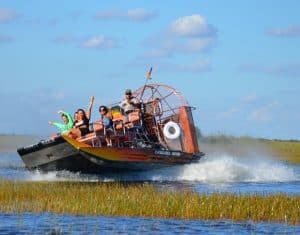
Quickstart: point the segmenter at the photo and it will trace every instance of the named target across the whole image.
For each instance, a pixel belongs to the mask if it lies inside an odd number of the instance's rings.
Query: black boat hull
[[[59,137],[53,140],[43,140],[36,144],[21,148],[17,150],[23,161],[27,169],[32,171],[37,170],[44,172],[62,171],[79,172],[85,174],[99,174],[112,172],[113,173],[132,171],[150,170],[165,167],[169,167],[173,165],[177,165],[194,162],[198,161],[202,155],[202,153],[195,155],[188,161],[174,163],[162,161],[160,162],[137,162],[117,161],[113,161],[93,156],[76,148],[69,143],[62,137]]]
[[[43,140],[36,144],[21,148],[17,150],[27,169],[30,170],[37,170],[45,172],[58,171],[65,170],[75,172],[89,173],[96,166],[80,154],[79,151],[74,148],[69,144],[61,137],[59,137],[53,140]]]

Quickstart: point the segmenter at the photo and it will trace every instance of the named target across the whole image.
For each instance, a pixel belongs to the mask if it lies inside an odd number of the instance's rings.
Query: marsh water
[[[199,163],[145,172],[105,175],[83,175],[78,173],[62,172],[53,172],[45,174],[38,172],[30,172],[25,168],[23,163],[16,153],[0,153],[0,179],[7,179],[19,181],[69,181],[92,182],[122,182],[130,184],[141,184],[146,182],[153,185],[159,190],[167,190],[178,191],[190,189],[200,193],[225,192],[241,194],[265,194],[285,193],[291,195],[300,195],[300,165],[283,162],[269,156],[259,155],[246,156],[241,157],[233,154],[212,152],[206,155]],[[37,214],[28,213],[18,214],[8,214],[0,213],[0,234],[75,234],[113,234],[117,233],[126,234],[175,234],[197,234],[201,233],[212,234],[284,234],[300,234],[300,226],[290,226],[286,224],[221,221],[183,220],[171,219],[114,217],[60,215],[47,213]]]

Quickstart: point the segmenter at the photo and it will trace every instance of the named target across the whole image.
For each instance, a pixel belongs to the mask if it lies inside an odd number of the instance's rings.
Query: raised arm
[[[88,108],[87,109],[86,115],[89,120],[90,120],[91,116],[91,113],[94,101],[94,96],[91,96]]]
[[[73,118],[70,113],[66,112],[63,112],[65,116],[66,115],[68,119],[68,124],[67,125],[70,130],[74,125],[74,121]]]
[[[73,127],[74,123],[73,116],[72,118],[71,114],[62,110],[60,110],[59,109],[58,114],[63,114],[67,117],[68,121],[68,123],[66,124],[69,130],[70,129]]]
[[[59,127],[60,132],[63,132],[64,130],[65,125],[60,123],[56,122],[49,121],[49,125],[52,125],[57,127],[58,129]]]

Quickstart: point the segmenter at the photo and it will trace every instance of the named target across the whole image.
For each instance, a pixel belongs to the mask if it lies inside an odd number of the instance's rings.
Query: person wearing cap
[[[132,112],[140,109],[140,103],[138,99],[136,97],[132,96],[132,91],[129,89],[128,88],[125,92],[125,96],[124,100],[120,103],[120,105],[126,115],[127,115]]]

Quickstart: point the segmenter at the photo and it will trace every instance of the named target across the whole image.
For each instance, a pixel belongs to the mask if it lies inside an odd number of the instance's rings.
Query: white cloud
[[[19,15],[15,10],[7,8],[0,8],[0,23],[7,23],[12,21],[16,19]]]
[[[254,110],[249,114],[248,119],[249,121],[258,122],[269,122],[273,120],[273,114],[274,110],[278,105],[279,103],[275,101],[271,103],[264,106],[258,108]]]
[[[12,107],[15,107],[15,110],[18,110],[18,113],[22,113],[23,123],[25,125],[15,125],[18,118],[15,112],[7,112],[7,115],[2,119],[2,123],[6,123],[8,125],[2,126],[0,124],[0,132],[5,133],[23,133],[44,135],[47,133],[51,133],[55,130],[46,123],[53,118],[59,118],[57,111],[61,109],[68,111],[73,111],[68,109],[73,106],[72,105],[77,97],[72,97],[71,99],[72,94],[68,94],[69,91],[59,90],[53,88],[47,87],[39,87],[41,88],[30,90],[32,89],[24,89],[20,92],[14,91],[0,91],[0,97],[3,102],[1,104],[4,108],[8,110]],[[72,99],[73,103],[69,101]]]
[[[181,70],[185,72],[186,71],[194,72],[199,71],[206,71],[211,69],[211,61],[209,60],[200,59],[198,60],[194,63],[189,65],[183,65],[182,67],[178,67],[182,69]]]
[[[221,112],[218,116],[217,118],[222,119],[226,119],[231,118],[237,114],[239,111],[240,113],[240,109],[236,108],[232,108],[227,111]]]
[[[148,21],[156,17],[157,15],[157,13],[152,11],[148,11],[142,8],[135,8],[137,9],[132,9],[128,10],[127,14],[128,18],[134,21]]]
[[[215,45],[216,41],[214,38],[185,38],[185,39],[173,37],[166,36],[165,38],[157,39],[153,39],[152,42],[148,43],[148,46],[152,47],[144,53],[143,57],[149,58],[150,57],[168,57],[173,55],[174,54],[179,53],[186,54],[184,53],[189,53],[206,52],[210,49]]]
[[[53,42],[58,43],[69,43],[78,44],[80,47],[90,49],[111,49],[117,47],[119,43],[118,40],[107,37],[103,35],[98,35],[87,37],[77,36],[67,33],[66,34],[60,35],[53,39]]]
[[[175,35],[180,36],[191,37],[208,36],[215,35],[216,33],[216,29],[212,26],[208,24],[206,19],[200,15],[192,15],[190,16],[180,17],[171,24],[170,29]]]
[[[263,65],[249,64],[240,66],[239,69],[241,71],[255,73],[266,74],[274,76],[290,77],[294,77],[299,78],[300,76],[300,63],[293,63],[295,64],[279,65]]]
[[[156,12],[147,10],[143,8],[138,8],[130,9],[127,11],[123,11],[119,9],[113,8],[115,9],[107,9],[102,11],[98,11],[95,15],[94,18],[98,20],[128,20],[138,22],[149,21],[153,19],[158,15]]]
[[[99,48],[103,49],[108,48],[114,48],[116,46],[114,41],[111,39],[105,37],[102,35],[98,35],[100,36],[94,36],[87,39],[82,43],[82,47],[87,48],[93,49],[94,48]]]
[[[123,15],[121,11],[117,9],[105,9],[107,10],[99,11],[98,11],[94,17],[95,19],[100,20],[107,20],[118,19],[122,17],[122,15]]]
[[[279,37],[300,37],[300,25],[289,25],[288,27],[284,28],[275,28],[266,30],[266,33],[272,36]]]
[[[215,39],[213,38],[195,38],[187,40],[185,44],[183,44],[182,49],[183,52],[194,52],[205,51],[212,47],[215,43]]]
[[[300,76],[300,63],[296,63],[292,64],[289,64],[285,65],[279,64],[281,65],[269,65],[251,64],[243,65],[239,67],[239,71],[243,72],[252,73],[257,73],[270,75],[274,76],[285,77],[292,77],[299,78]]]
[[[35,25],[45,27],[50,27],[52,28],[58,26],[62,21],[61,19],[57,18],[47,18],[49,19],[45,18],[35,17],[36,18],[32,18],[27,21],[33,25]],[[72,20],[74,20],[73,18]]]
[[[210,50],[216,43],[217,39],[217,30],[212,26],[208,24],[206,19],[200,15],[192,15],[190,16],[185,16],[179,18],[173,22],[162,32],[149,38],[144,44],[149,48],[144,54],[145,57],[151,57],[149,56],[158,57],[171,56],[174,54],[182,53],[180,54],[193,53],[206,52]]]

